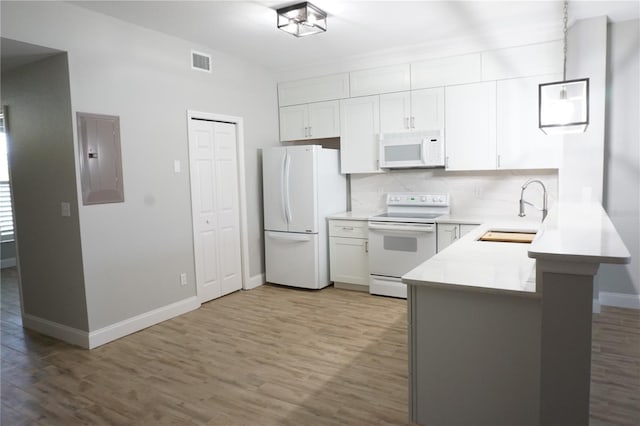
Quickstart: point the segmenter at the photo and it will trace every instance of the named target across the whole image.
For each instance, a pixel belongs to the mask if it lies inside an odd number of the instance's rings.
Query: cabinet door
[[[561,75],[550,75],[546,77],[531,77],[497,81],[497,141],[498,169],[526,169],[559,168],[560,152],[563,140],[561,135],[546,135],[538,128],[538,85],[543,82],[557,81],[561,80]]]
[[[329,101],[327,102],[312,103],[308,105],[308,130],[307,134],[309,138],[317,139],[320,138],[337,137],[340,135],[339,112],[339,101]]]
[[[280,107],[280,141],[300,140],[306,138],[308,122],[308,109],[307,105],[296,105],[294,106]]]
[[[411,101],[411,92],[403,92],[380,95],[380,130],[381,134],[390,133],[406,132],[410,131]]]
[[[349,73],[336,74],[294,81],[278,83],[278,94],[279,106],[283,106],[305,104],[312,102],[317,102],[347,98],[349,97]]]
[[[446,87],[445,92],[446,170],[491,170],[496,169],[496,81]]]
[[[478,227],[480,225],[476,224],[460,224],[459,227],[459,238],[461,238],[471,231]]]
[[[412,117],[410,124],[414,130],[444,130],[445,123],[444,108],[444,87],[429,89],[411,91],[411,105]]]
[[[340,100],[340,135],[341,173],[370,173],[379,171],[378,162],[379,113],[379,95],[365,97]]]
[[[440,252],[453,243],[460,237],[460,228],[458,224],[437,224],[437,252]]]
[[[479,53],[440,58],[417,62],[411,64],[411,89],[417,89],[471,83],[481,81],[481,53]]]
[[[332,281],[346,283],[364,285],[368,285],[369,281],[369,271],[368,264],[367,243],[366,239],[335,237],[330,237],[330,277]]]
[[[351,97],[365,96],[370,95],[403,91],[408,91],[410,88],[410,68],[409,64],[400,64],[364,70],[356,71],[350,73],[350,93]]]

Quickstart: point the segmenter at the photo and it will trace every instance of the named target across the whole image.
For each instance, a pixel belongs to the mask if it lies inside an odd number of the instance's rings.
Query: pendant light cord
[[[563,49],[563,81],[566,81],[566,74],[567,52],[567,45],[568,23],[568,0],[565,0],[563,8],[563,44],[564,42]]]

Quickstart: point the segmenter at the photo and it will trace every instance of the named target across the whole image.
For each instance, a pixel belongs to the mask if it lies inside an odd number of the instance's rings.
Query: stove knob
[[[427,197],[425,196],[421,196],[420,199],[420,201],[425,202],[427,199]]]

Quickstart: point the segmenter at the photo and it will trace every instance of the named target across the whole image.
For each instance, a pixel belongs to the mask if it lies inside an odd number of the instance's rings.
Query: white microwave
[[[380,168],[415,168],[444,167],[445,163],[444,139],[440,130],[434,131],[416,131],[408,133],[389,133],[380,135],[379,144],[379,164]]]

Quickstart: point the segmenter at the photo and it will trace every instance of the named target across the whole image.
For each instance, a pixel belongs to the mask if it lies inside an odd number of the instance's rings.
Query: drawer
[[[355,220],[330,220],[329,228],[329,235],[335,237],[358,238],[368,238],[368,222],[365,220],[361,221]]]

